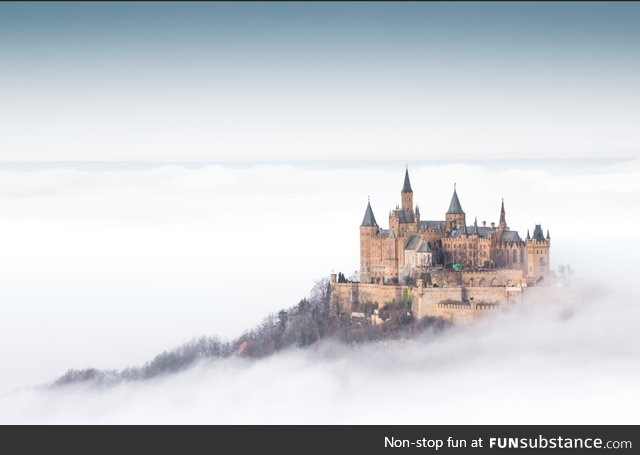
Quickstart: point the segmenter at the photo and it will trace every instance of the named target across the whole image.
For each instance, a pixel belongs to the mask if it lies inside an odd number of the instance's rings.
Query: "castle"
[[[461,322],[469,322],[481,311],[498,308],[521,299],[525,288],[545,286],[544,280],[549,278],[550,235],[548,229],[545,237],[541,224],[535,225],[532,236],[528,230],[525,240],[507,226],[504,199],[501,204],[499,222],[479,226],[476,218],[472,225],[468,225],[455,185],[449,207],[443,220],[421,220],[419,207],[414,202],[408,169],[406,169],[400,197],[401,201],[389,214],[389,229],[383,229],[378,225],[369,200],[360,228],[360,282],[338,282],[334,274],[331,279],[335,312],[361,315],[364,304],[370,304],[379,309],[390,303],[404,301],[410,304],[411,310],[416,317],[441,316]]]

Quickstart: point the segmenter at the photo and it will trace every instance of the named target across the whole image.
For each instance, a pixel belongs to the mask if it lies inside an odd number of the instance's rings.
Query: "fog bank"
[[[498,165],[471,163],[409,163],[414,196],[425,219],[440,219],[447,209],[454,180],[467,217],[497,221],[501,196],[505,198],[508,225],[523,234],[537,222],[551,230],[551,268],[570,263],[588,292],[584,307],[568,320],[563,312],[535,313],[494,324],[490,322],[432,339],[389,345],[348,348],[327,344],[307,350],[286,352],[262,361],[230,359],[207,363],[173,377],[98,392],[75,387],[56,392],[32,390],[28,387],[51,380],[70,368],[116,369],[141,364],[160,352],[200,335],[235,337],[270,313],[299,302],[317,279],[335,270],[350,273],[358,267],[358,230],[368,195],[380,224],[386,226],[386,212],[397,204],[405,166],[324,164],[316,166],[288,164],[161,166],[86,169],[68,164],[23,169],[0,165],[0,362],[0,420],[4,422],[146,422],[157,421],[237,423],[270,422],[337,422],[478,423],[485,421],[517,423],[635,423],[628,404],[638,399],[638,311],[631,251],[638,240],[640,161],[619,163],[505,163]]]

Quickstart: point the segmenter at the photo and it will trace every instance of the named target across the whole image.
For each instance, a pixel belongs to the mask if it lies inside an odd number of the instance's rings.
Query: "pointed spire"
[[[368,202],[364,217],[362,222],[361,227],[376,227],[378,226],[375,219],[370,203],[370,201],[368,198]]]
[[[408,192],[413,192],[411,186],[408,171],[408,165],[406,168],[404,180],[404,184],[402,190],[403,193]]]
[[[547,229],[547,233],[546,238],[548,240],[550,240],[549,229]]]
[[[530,234],[529,228],[527,231],[527,235],[526,239],[529,240],[531,239]]]
[[[502,198],[501,208],[499,224],[499,227],[506,227],[506,221],[504,205],[504,198]]]
[[[449,208],[447,212],[447,214],[464,214],[464,212],[462,208],[457,194],[455,182],[454,185],[454,190]]]
[[[477,220],[477,216],[476,215],[474,222],[474,233],[477,234],[479,233],[478,228]]]
[[[416,215],[420,215],[419,205],[416,205],[415,210]]]

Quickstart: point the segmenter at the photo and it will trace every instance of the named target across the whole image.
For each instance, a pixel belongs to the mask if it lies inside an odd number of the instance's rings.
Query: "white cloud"
[[[204,362],[183,373],[149,381],[124,384],[104,391],[85,386],[72,386],[55,390],[26,389],[0,398],[3,410],[0,421],[4,423],[146,423],[329,424],[360,423],[395,424],[582,423],[637,423],[637,416],[628,404],[640,398],[636,385],[640,375],[640,341],[636,326],[639,314],[637,306],[620,295],[608,295],[597,299],[587,298],[573,314],[559,307],[490,319],[470,328],[453,330],[439,336],[427,335],[415,341],[347,347],[329,342],[304,350],[292,350],[261,360],[229,359]]]
[[[403,167],[370,162],[366,165],[301,166],[297,165],[205,166],[152,166],[128,169],[64,167],[0,171],[0,339],[3,370],[0,391],[50,380],[68,368],[119,368],[146,361],[158,353],[200,334],[219,334],[228,338],[253,325],[268,313],[297,303],[317,279],[333,270],[349,272],[358,266],[358,227],[369,194],[379,224],[386,225],[387,210],[398,203]],[[462,411],[470,422],[480,422],[489,408],[488,419],[503,422],[504,415],[519,415],[521,422],[630,421],[622,406],[624,393],[635,396],[631,386],[638,379],[635,325],[639,316],[631,304],[638,291],[617,291],[619,280],[633,280],[631,247],[637,240],[638,161],[612,165],[527,163],[514,165],[423,164],[410,167],[412,185],[424,219],[440,219],[448,206],[454,180],[468,217],[497,222],[500,197],[505,196],[508,224],[523,234],[538,221],[552,230],[552,265],[570,262],[585,282],[601,281],[613,294],[595,300],[567,322],[546,313],[500,326],[487,324],[423,343],[344,350],[329,345],[316,350],[287,353],[255,363],[232,359],[201,366],[182,375],[148,383],[128,385],[97,394],[73,388],[58,392],[25,391],[0,397],[1,421],[147,421],[162,417],[179,421],[235,422],[288,421],[289,417],[331,423],[331,415],[345,422],[379,422],[388,417],[411,423],[456,421]],[[407,402],[398,397],[424,389]],[[555,401],[558,412],[544,418]],[[609,401],[596,398],[607,390]],[[378,388],[395,392],[380,396]]]

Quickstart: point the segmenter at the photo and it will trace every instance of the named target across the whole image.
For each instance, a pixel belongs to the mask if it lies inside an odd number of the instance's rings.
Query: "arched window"
[[[486,280],[483,278],[481,278],[479,282],[479,286],[486,286]]]
[[[473,287],[474,285],[474,280],[472,277],[470,280],[469,278],[468,285],[469,287]]]
[[[513,263],[517,263],[517,251],[515,250],[513,250],[512,257],[512,261]]]
[[[491,286],[497,286],[498,284],[496,277],[495,279],[494,277],[491,281]]]

